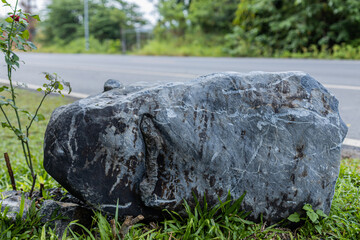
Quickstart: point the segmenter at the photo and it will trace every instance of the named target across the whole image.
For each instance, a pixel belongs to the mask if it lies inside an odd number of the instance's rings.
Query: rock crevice
[[[150,115],[146,114],[142,118],[140,126],[140,130],[144,141],[145,149],[145,160],[146,174],[145,178],[141,181],[140,186],[141,198],[144,203],[146,207],[159,207],[158,201],[164,201],[161,199],[154,193],[156,185],[158,181],[158,160],[160,156],[160,153],[163,149],[163,141],[161,135],[155,126]]]

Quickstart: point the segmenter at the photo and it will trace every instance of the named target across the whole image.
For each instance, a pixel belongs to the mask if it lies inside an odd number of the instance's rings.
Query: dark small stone
[[[119,88],[124,88],[123,84],[120,81],[112,79],[110,79],[106,81],[104,85],[104,92],[114,89]]]

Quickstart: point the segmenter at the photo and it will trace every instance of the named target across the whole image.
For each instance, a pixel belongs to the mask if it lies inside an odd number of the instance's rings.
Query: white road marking
[[[325,87],[334,89],[353,90],[360,90],[360,86],[340,85],[338,85],[324,84]],[[344,145],[355,147],[359,147],[360,149],[360,140],[355,139],[345,138],[343,145]],[[81,93],[71,92],[71,94],[67,95],[76,98],[85,98],[91,95]],[[27,88],[33,90],[37,90],[35,89],[41,88],[41,86],[32,84],[26,84]],[[0,83],[3,84],[8,84],[8,80],[2,79],[0,79]]]
[[[344,85],[337,85],[329,84],[325,84],[323,85],[327,88],[334,89],[349,90],[360,90],[360,86],[356,86]]]
[[[76,98],[85,98],[91,95],[81,93],[73,92],[69,93],[71,94],[64,94],[64,95]],[[28,89],[35,90],[39,88],[42,88],[42,86],[38,85],[23,83],[17,82],[16,84],[24,85],[26,86],[25,89]],[[0,79],[0,84],[4,84],[9,85],[9,81],[4,79]]]

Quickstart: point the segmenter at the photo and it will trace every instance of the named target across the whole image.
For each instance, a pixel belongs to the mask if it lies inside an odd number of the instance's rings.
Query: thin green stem
[[[30,125],[26,127],[26,135],[28,138],[29,134],[29,130],[31,127],[31,126],[35,119],[38,114],[38,112],[40,109],[45,99],[49,94],[50,93],[45,92],[45,93],[40,102],[36,110],[34,115],[29,124]]]
[[[8,117],[2,106],[0,106],[0,108],[4,116],[12,131],[15,132],[15,129],[12,125],[9,119],[8,118]]]
[[[19,137],[20,140],[22,145],[23,151],[25,158],[27,164],[30,169],[30,166],[32,166],[29,161],[27,156],[28,154],[26,153],[25,144],[24,146],[25,142],[26,141],[27,145],[28,144],[26,140],[25,140],[24,142],[24,140]],[[5,118],[11,129],[15,134],[16,130],[13,126],[8,118],[7,114],[6,113],[2,107],[1,105],[0,108]]]
[[[13,20],[11,26],[10,31],[8,35],[8,46],[6,54],[7,57],[10,61],[11,50],[13,42],[12,37],[14,29],[15,22],[15,18],[14,20],[16,13],[18,4],[18,0],[16,0],[16,2],[13,16]],[[7,67],[8,77],[10,85],[11,92],[12,98],[14,105],[16,105],[15,97],[15,93],[12,81],[12,66],[8,64]]]
[[[31,155],[30,149],[28,141],[25,142],[25,143],[27,150],[28,157],[30,165],[29,166],[33,180],[35,177],[35,175],[33,169],[33,165]]]
[[[45,99],[49,93],[45,92],[45,93],[40,102],[38,106],[34,115],[29,124],[30,125],[26,127],[26,137],[29,137],[29,130],[31,127],[31,126],[38,114],[39,110],[41,107]],[[26,144],[28,156],[30,165],[29,166],[32,176],[33,180],[35,176],[34,174],[32,161],[31,154],[28,141],[26,141],[25,144]]]
[[[8,47],[6,55],[8,58],[9,59],[10,59],[10,55],[13,41],[12,38],[13,33],[14,29],[15,21],[15,17],[17,9],[18,4],[18,0],[16,0],[14,12],[13,10],[13,22],[12,20],[10,31],[8,35]],[[13,90],[12,82],[11,78],[12,70],[11,71],[12,66],[8,65],[8,77],[10,82],[11,88]],[[12,90],[12,96],[14,97],[14,92]],[[14,103],[15,105],[15,102]]]
[[[24,141],[21,141],[23,152],[25,157],[26,163],[30,170],[30,168],[31,164],[30,164],[26,150]]]
[[[18,0],[16,0],[16,2],[13,16],[13,20],[10,31],[8,37],[8,41],[7,58],[10,59],[12,44],[13,42],[12,37],[14,29],[15,22],[15,18],[14,20],[16,13],[18,4]],[[8,77],[11,91],[12,99],[15,107],[16,105],[16,99],[15,92],[12,80],[12,66],[10,65],[7,66],[8,73]],[[16,116],[20,132],[22,130],[21,123],[18,111],[16,108],[13,108]]]

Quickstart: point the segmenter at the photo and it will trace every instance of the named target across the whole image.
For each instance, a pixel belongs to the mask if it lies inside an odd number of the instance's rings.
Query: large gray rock
[[[273,223],[302,208],[305,203],[311,204],[314,208],[329,212],[339,169],[341,144],[348,130],[339,115],[337,100],[321,84],[305,73],[298,72],[270,73],[254,72],[249,74],[231,73],[221,73],[205,76],[186,83],[173,83],[124,93],[123,89],[114,89],[99,95],[81,100],[55,110],[46,131],[44,165],[46,170],[73,195],[95,206],[99,206],[113,213],[119,200],[119,215],[143,215],[147,217],[159,216],[162,209],[181,210],[183,198],[193,205],[193,193],[199,196],[206,195],[209,204],[215,204],[219,198],[224,199],[230,190],[232,198],[237,198],[247,191],[242,207],[252,211],[251,217],[256,220],[263,214],[264,221]]]

